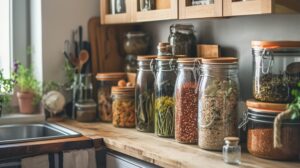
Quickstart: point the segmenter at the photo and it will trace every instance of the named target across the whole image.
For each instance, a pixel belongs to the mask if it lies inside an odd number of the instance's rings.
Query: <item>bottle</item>
[[[241,163],[240,158],[241,160],[241,146],[239,144],[239,138],[237,137],[226,137],[225,139],[224,137],[225,145],[223,147],[223,154],[224,162],[230,164],[235,164],[239,165]]]

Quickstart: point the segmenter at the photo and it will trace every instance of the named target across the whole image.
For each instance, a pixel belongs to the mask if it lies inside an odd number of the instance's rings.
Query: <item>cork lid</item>
[[[238,58],[232,57],[222,57],[218,58],[202,58],[202,63],[205,64],[237,64],[238,62]]]
[[[137,56],[137,60],[140,61],[145,61],[155,59],[157,58],[157,55],[139,55],[141,56]]]
[[[287,108],[287,104],[272,103],[264,102],[257,101],[253,99],[251,99],[246,101],[246,106],[247,104],[248,109],[256,111],[260,111],[266,113],[266,112],[275,113],[279,113],[285,111]]]
[[[112,86],[112,91],[111,91],[113,95],[130,95],[130,96],[135,94],[135,87],[124,87],[114,86],[113,88]]]
[[[166,60],[176,59],[183,58],[187,58],[187,56],[185,55],[177,55],[175,56],[157,56],[156,60],[163,60],[161,61]]]
[[[224,141],[227,141],[236,142],[240,140],[239,137],[226,137],[225,136]]]
[[[126,79],[127,75],[126,73],[118,72],[114,73],[99,73],[96,75],[96,79],[100,81],[117,81],[122,79]]]
[[[177,62],[180,63],[192,63],[200,61],[199,62],[201,63],[202,58],[196,58],[187,57],[183,58],[178,58]]]
[[[252,48],[270,48],[268,49],[277,48],[300,48],[300,41],[253,41],[251,42]]]

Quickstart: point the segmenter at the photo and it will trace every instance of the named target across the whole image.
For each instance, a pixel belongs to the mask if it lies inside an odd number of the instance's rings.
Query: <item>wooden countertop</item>
[[[145,133],[139,132],[134,129],[118,128],[113,127],[112,124],[104,123],[80,123],[75,121],[67,120],[62,122],[58,122],[56,123],[79,132],[86,136],[97,136],[102,137],[107,148],[120,152],[163,167],[180,168],[186,167],[187,168],[199,167],[210,168],[225,168],[238,167],[236,166],[225,164],[222,159],[222,152],[216,152],[206,151],[198,148],[197,145],[191,145],[179,144],[172,139],[160,138],[151,133]],[[300,168],[300,162],[281,162],[262,159],[252,156],[247,153],[242,153],[242,163],[239,167],[256,168]]]

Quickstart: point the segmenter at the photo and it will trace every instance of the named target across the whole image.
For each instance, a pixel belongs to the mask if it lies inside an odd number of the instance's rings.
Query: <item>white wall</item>
[[[60,81],[64,80],[64,58],[63,53],[64,45],[64,41],[71,38],[71,31],[81,25],[83,26],[83,40],[88,40],[87,29],[87,25],[89,18],[95,16],[99,16],[99,0],[42,0],[42,39],[43,37],[42,43],[43,49],[42,53],[43,73],[43,80],[46,81],[52,80],[56,81]]]

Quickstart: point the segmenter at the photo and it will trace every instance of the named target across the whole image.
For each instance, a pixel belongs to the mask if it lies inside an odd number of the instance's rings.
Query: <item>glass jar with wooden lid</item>
[[[119,80],[125,80],[127,76],[126,73],[98,73],[96,77],[96,78],[98,82],[98,91],[97,95],[98,99],[98,111],[100,120],[104,122],[112,122],[112,106],[111,91],[111,87],[113,86],[117,86]]]

